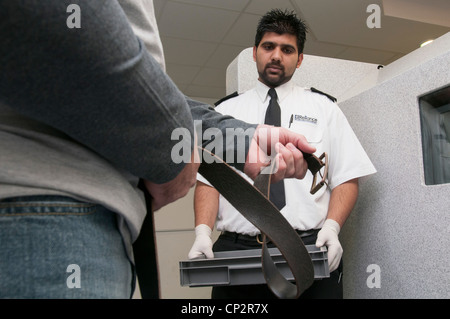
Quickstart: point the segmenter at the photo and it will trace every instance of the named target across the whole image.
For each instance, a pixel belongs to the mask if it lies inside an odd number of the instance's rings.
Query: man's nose
[[[276,60],[276,62],[280,62],[282,57],[281,50],[281,49],[277,47],[278,48],[276,48],[272,51],[271,60],[275,62]]]

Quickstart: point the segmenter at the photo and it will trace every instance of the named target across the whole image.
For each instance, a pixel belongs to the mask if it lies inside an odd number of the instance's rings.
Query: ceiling
[[[225,95],[225,82],[226,68],[243,49],[252,47],[257,23],[261,16],[274,7],[296,11],[297,15],[305,21],[309,28],[304,54],[315,55],[386,65],[418,48],[423,41],[436,38],[450,31],[450,0],[275,0],[154,0],[155,10],[166,59],[167,72],[183,93],[191,97],[211,101],[217,100]],[[374,10],[367,10],[370,4],[377,4],[381,10],[380,28],[369,28],[366,21]]]

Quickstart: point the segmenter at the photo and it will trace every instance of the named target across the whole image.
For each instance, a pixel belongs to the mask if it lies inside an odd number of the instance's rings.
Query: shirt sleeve
[[[170,159],[171,149],[176,142],[171,140],[171,132],[178,127],[184,127],[193,133],[193,122],[189,107],[183,95],[172,82],[134,34],[119,4],[115,1],[70,1],[79,4],[82,28],[69,28],[66,23],[68,1],[54,1],[46,2],[29,0],[25,1],[2,1],[0,5],[1,24],[0,29],[0,55],[3,63],[0,78],[0,100],[25,115],[58,129],[80,143],[92,149],[120,167],[138,176],[159,183],[173,179],[183,167],[184,163],[176,164]]]
[[[204,119],[204,128],[215,126],[223,129],[231,125],[245,124],[230,118],[224,118],[202,103],[189,100],[182,94],[132,30],[124,12],[117,1],[54,1],[46,2],[34,0],[0,2],[0,57],[1,61],[0,84],[0,101],[27,116],[60,130],[76,141],[95,151],[116,165],[137,176],[159,183],[172,180],[185,165],[171,160],[171,151],[177,142],[170,137],[175,128],[189,129],[192,148],[194,127],[193,119]],[[81,28],[69,28],[66,22],[70,14],[66,11],[69,4],[78,4],[81,10]]]
[[[243,171],[249,148],[253,135],[258,125],[245,122],[228,115],[224,115],[215,111],[213,107],[186,97],[188,103],[190,107],[197,129],[201,146],[212,151],[229,164],[239,170]],[[206,134],[207,130],[214,133],[214,135]],[[221,143],[218,142],[217,138],[221,138]]]
[[[333,109],[329,118],[328,133],[331,139],[331,148],[329,154],[329,169],[328,173],[329,179],[329,185],[331,189],[347,181],[376,173],[376,170],[345,116],[339,107],[334,103],[329,106]]]

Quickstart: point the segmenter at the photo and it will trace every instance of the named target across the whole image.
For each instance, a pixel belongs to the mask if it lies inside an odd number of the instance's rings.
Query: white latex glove
[[[188,259],[193,259],[201,257],[204,255],[208,258],[213,258],[214,256],[212,249],[212,245],[213,245],[212,241],[211,236],[212,231],[210,227],[205,224],[201,224],[197,226],[196,225],[195,230],[196,238],[192,247],[188,255]]]
[[[317,236],[316,247],[327,246],[328,254],[329,271],[331,272],[337,269],[339,265],[343,252],[343,250],[338,238],[338,235],[340,231],[340,227],[338,223],[331,219],[327,219],[324,223],[322,227]]]

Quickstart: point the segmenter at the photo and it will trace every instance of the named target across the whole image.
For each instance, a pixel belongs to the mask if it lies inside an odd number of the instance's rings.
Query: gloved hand
[[[212,245],[213,245],[212,241],[211,236],[212,231],[210,227],[204,224],[201,224],[197,226],[196,225],[195,230],[196,238],[192,247],[188,255],[188,259],[193,259],[201,257],[204,255],[208,258],[213,258],[214,256],[212,249]]]
[[[319,248],[323,246],[327,246],[328,252],[329,271],[331,272],[337,269],[339,265],[343,252],[343,250],[338,238],[338,235],[340,231],[340,227],[338,223],[331,219],[327,219],[324,223],[322,227],[317,236],[316,245]]]

